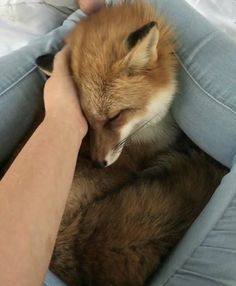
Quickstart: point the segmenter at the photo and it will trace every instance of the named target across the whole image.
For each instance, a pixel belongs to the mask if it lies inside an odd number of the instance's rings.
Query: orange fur
[[[71,35],[68,42],[72,50],[72,68],[75,81],[77,83],[80,93],[80,99],[83,110],[91,126],[95,130],[97,134],[93,136],[94,140],[92,144],[92,156],[94,160],[104,160],[107,153],[119,142],[121,129],[125,124],[135,118],[142,118],[146,116],[147,109],[145,109],[152,99],[160,97],[163,90],[173,89],[172,94],[175,93],[176,62],[173,53],[174,49],[173,34],[171,30],[164,20],[156,16],[154,9],[150,6],[138,0],[135,4],[128,4],[106,8],[86,19],[80,23]],[[156,48],[157,52],[157,59],[135,72],[130,74],[130,68],[127,62],[127,56],[130,52],[127,47],[127,40],[130,34],[136,30],[152,21],[158,24],[159,34],[159,41]],[[107,128],[106,123],[117,114],[120,110],[127,110],[122,115],[117,124]]]

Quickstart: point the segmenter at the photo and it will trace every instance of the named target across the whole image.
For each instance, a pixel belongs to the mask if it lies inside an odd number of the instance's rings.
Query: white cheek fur
[[[135,118],[129,122],[121,129],[120,134],[120,142],[124,139],[131,134],[131,132],[140,127],[146,122],[150,121],[143,129],[137,132],[131,139],[134,141],[144,141],[142,142],[154,141],[155,143],[155,139],[158,139],[164,142],[164,141],[168,140],[167,136],[169,125],[169,116],[167,116],[170,106],[172,102],[176,87],[174,81],[171,86],[158,92],[158,94],[153,96],[146,108],[146,114],[140,118]],[[107,154],[106,159],[109,165],[115,162],[121,154],[123,147],[117,151],[112,150]]]
[[[134,128],[134,126],[140,121],[137,119],[135,119],[131,121],[124,126],[123,127],[120,132],[120,138],[118,143],[122,141],[124,139],[131,133]],[[123,149],[123,145],[122,147],[116,150],[113,150],[113,149],[108,153],[106,157],[107,165],[108,166],[115,162],[117,160],[121,153]]]

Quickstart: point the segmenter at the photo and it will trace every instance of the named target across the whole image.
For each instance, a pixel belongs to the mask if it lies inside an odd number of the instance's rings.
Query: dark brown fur
[[[224,169],[196,147],[191,146],[186,138],[180,143],[180,148],[171,148],[163,152],[145,168],[134,176],[130,175],[127,182],[121,182],[122,188],[112,186],[111,180],[107,182],[112,191],[98,199],[89,198],[90,193],[87,188],[87,204],[77,210],[63,228],[59,234],[51,265],[52,269],[70,285],[89,285],[104,286],[108,285],[119,286],[144,285],[146,280],[158,267],[161,261],[177,243],[206,204],[220,182],[222,177],[225,173]],[[103,184],[105,173],[109,173],[114,179],[116,175],[110,170],[100,170],[103,180],[100,181],[97,170],[89,169],[84,179],[90,181],[93,176],[97,176],[97,181],[90,191],[108,190]],[[120,170],[113,167],[116,173]],[[120,178],[116,178],[115,186]]]

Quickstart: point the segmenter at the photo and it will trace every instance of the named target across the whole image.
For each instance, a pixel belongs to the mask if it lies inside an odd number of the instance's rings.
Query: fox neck
[[[145,152],[148,157],[159,151],[166,149],[174,143],[179,133],[179,129],[177,125],[169,111],[162,120],[158,122],[152,122],[146,127],[145,127],[135,134],[129,144],[129,149],[134,145],[140,145],[140,147],[145,148]]]
[[[144,148],[147,147],[146,153],[151,156],[158,151],[164,150],[170,146],[175,142],[177,137],[179,133],[179,129],[177,125],[170,112],[170,109],[173,102],[174,96],[176,92],[176,83],[174,77],[171,82],[161,93],[159,92],[157,96],[154,97],[147,108],[147,112],[153,116],[153,118],[148,125],[138,131],[135,135],[131,137],[130,145],[140,145]]]

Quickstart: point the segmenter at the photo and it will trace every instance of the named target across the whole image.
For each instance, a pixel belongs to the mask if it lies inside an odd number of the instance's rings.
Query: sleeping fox
[[[181,238],[209,200],[225,172],[224,168],[200,150],[179,130],[170,113],[170,108],[176,92],[176,60],[174,54],[174,37],[170,28],[151,6],[140,1],[105,8],[84,20],[74,29],[68,40],[71,51],[71,64],[72,74],[77,87],[81,106],[89,124],[89,134],[79,155],[73,183],[57,239],[50,267],[57,274],[70,286],[94,285],[99,286],[144,286],[148,279],[158,268],[164,259]]]

